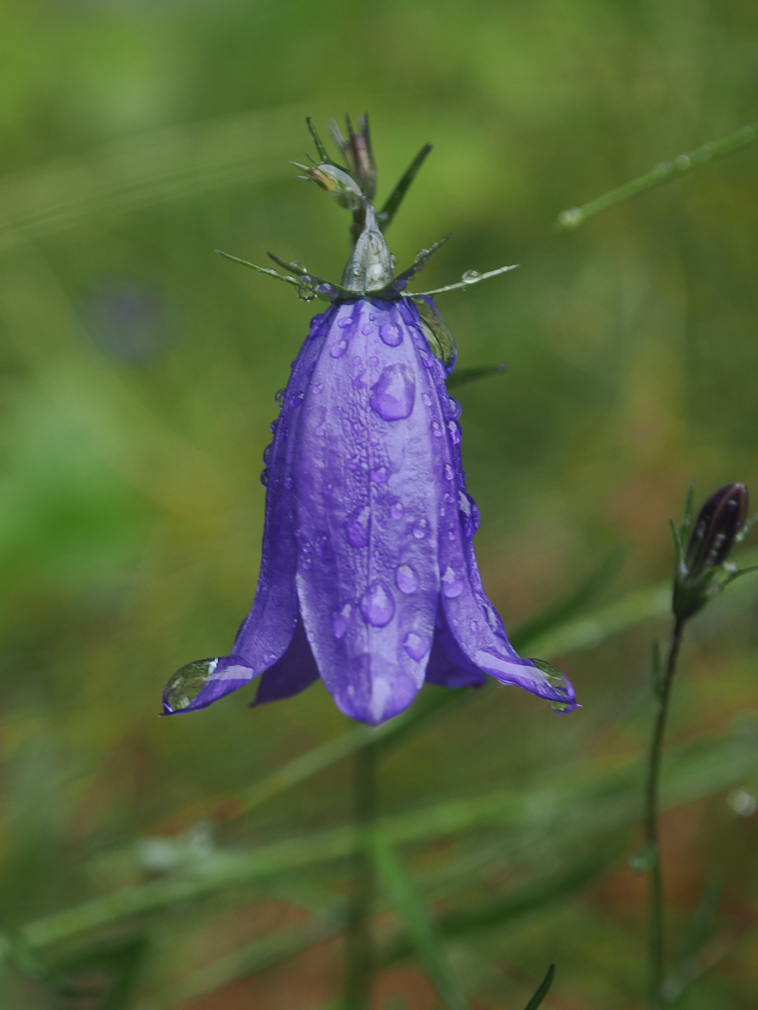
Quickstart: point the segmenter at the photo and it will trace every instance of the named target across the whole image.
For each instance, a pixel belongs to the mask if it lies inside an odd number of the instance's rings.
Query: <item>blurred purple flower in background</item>
[[[295,695],[320,677],[344,714],[375,725],[407,709],[424,682],[452,687],[482,685],[485,671],[503,684],[516,684],[568,711],[576,707],[572,687],[561,674],[542,671],[512,650],[500,619],[482,587],[471,540],[480,522],[478,508],[466,491],[460,451],[459,404],[446,393],[444,364],[429,351],[414,302],[362,299],[338,303],[312,321],[310,334],[294,363],[271,445],[265,454],[267,499],[261,570],[255,602],[227,657],[188,664],[169,682],[163,699],[166,713],[201,709],[263,673],[256,704]]]

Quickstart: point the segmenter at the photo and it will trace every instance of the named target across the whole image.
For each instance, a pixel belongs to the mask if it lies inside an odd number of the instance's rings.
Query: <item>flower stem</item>
[[[372,923],[376,889],[375,871],[369,843],[376,816],[377,785],[376,778],[376,748],[371,745],[355,752],[353,759],[353,814],[355,830],[355,839],[352,857],[352,894],[347,926],[346,970],[343,1002],[344,1010],[369,1010],[375,959]]]
[[[654,1010],[661,1008],[661,990],[664,979],[664,900],[659,839],[659,788],[663,741],[666,726],[671,689],[682,639],[685,621],[677,619],[671,635],[665,668],[659,682],[655,684],[656,715],[649,754],[645,795],[644,832],[649,862],[648,877],[649,923],[649,1006]]]

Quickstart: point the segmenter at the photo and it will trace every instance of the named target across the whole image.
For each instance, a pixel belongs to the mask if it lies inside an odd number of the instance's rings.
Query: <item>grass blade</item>
[[[526,1006],[525,1010],[536,1010],[542,1003],[552,984],[555,972],[555,965],[551,964],[542,982]]]
[[[406,930],[423,968],[448,1010],[468,1010],[468,1003],[448,962],[441,932],[437,924],[425,907],[413,884],[391,848],[377,832],[372,839],[372,854],[378,873],[384,884],[390,903]]]
[[[649,172],[581,206],[564,210],[557,219],[555,227],[559,230],[572,230],[577,228],[589,217],[621,201],[666,182],[695,168],[727,155],[748,145],[758,138],[758,124],[748,124],[739,130],[718,141],[706,143],[695,151],[680,155],[672,161],[663,161]]]

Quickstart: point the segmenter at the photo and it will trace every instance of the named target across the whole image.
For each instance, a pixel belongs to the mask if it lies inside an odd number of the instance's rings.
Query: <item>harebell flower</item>
[[[342,713],[375,726],[407,709],[425,682],[449,687],[480,686],[488,674],[504,685],[516,685],[547,700],[556,711],[567,712],[576,707],[573,689],[563,674],[548,664],[519,657],[510,644],[501,620],[483,589],[472,541],[479,525],[479,510],[467,490],[461,459],[460,404],[448,395],[445,382],[456,364],[455,344],[431,297],[441,290],[463,289],[511,267],[484,274],[466,273],[461,282],[433,292],[407,293],[408,283],[442,243],[420,252],[411,268],[398,275],[383,233],[431,145],[424,147],[380,212],[372,206],[376,177],[367,119],[362,119],[360,133],[332,131],[347,165],[333,163],[309,121],[320,161],[301,168],[353,216],[354,248],[340,284],[330,283],[269,254],[288,274],[246,264],[296,286],[302,299],[318,297],[330,303],[325,312],[314,317],[285,389],[277,396],[281,414],[272,425],[273,441],[264,454],[266,505],[260,575],[254,602],[227,656],[191,662],[171,678],[164,692],[165,714],[199,710],[260,676],[256,704],[293,696],[321,678]]]

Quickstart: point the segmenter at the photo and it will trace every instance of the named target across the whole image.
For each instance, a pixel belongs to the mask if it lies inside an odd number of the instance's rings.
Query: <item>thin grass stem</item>
[[[648,760],[645,794],[644,829],[648,864],[648,903],[649,925],[648,947],[649,961],[649,1005],[652,1010],[658,1010],[662,1005],[662,987],[665,975],[664,913],[665,905],[660,853],[659,814],[659,797],[662,754],[671,691],[684,629],[684,620],[677,620],[671,635],[665,670],[655,686],[656,712]]]

